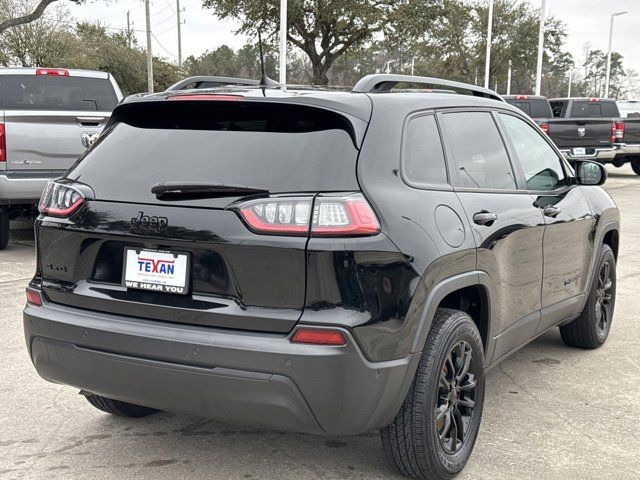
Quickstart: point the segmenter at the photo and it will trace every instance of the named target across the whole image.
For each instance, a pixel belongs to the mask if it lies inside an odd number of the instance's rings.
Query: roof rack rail
[[[218,84],[214,86],[226,86],[230,85],[237,86],[258,86],[260,82],[258,80],[241,78],[216,76],[193,76],[182,79],[173,85],[168,87],[166,91],[171,91],[182,90],[187,86],[193,84],[199,84],[205,82]]]
[[[427,77],[395,74],[371,74],[360,79],[351,91],[355,93],[382,93],[391,91],[398,83],[407,83],[446,87],[470,92],[473,95],[497,100],[504,101],[500,95],[489,89],[470,84],[431,77]]]

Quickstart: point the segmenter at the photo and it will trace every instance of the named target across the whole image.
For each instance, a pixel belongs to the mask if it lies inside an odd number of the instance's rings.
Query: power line
[[[152,37],[154,38],[157,43],[161,48],[163,50],[172,57],[177,58],[177,56],[166,49],[153,33],[151,33]]]

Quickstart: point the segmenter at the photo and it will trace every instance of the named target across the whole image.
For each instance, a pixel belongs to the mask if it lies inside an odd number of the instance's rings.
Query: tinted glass
[[[470,188],[505,189],[516,189],[516,184],[513,173],[505,147],[491,114],[487,112],[462,112],[443,115],[444,126],[455,157],[457,185]]]
[[[567,102],[565,101],[554,101],[550,103],[553,115],[556,118],[563,118],[565,115],[567,107]]]
[[[531,103],[531,117],[536,118],[549,118],[553,116],[550,106],[548,101],[544,99],[534,99],[530,101]]]
[[[118,102],[116,94],[110,81],[106,79],[65,76],[39,75],[0,75],[0,109],[31,110],[84,111],[112,111]]]
[[[535,190],[553,190],[567,184],[567,179],[558,156],[552,147],[544,140],[539,132],[522,120],[514,116],[500,114],[507,134],[512,143],[524,173],[528,189]]]
[[[158,182],[211,182],[253,186],[266,189],[273,193],[359,190],[356,175],[357,150],[350,134],[350,124],[340,115],[314,108],[243,102],[182,102],[158,102],[153,105],[123,105],[115,114],[114,120],[120,121],[104,135],[71,172],[71,176],[92,186],[98,199],[111,198],[122,201],[156,201],[150,190]]]
[[[579,118],[583,117],[603,117],[603,112],[602,106],[599,102],[579,101],[574,101],[571,111],[571,117]]]
[[[531,110],[529,101],[517,100],[507,100],[507,103],[509,103],[514,106],[518,108],[528,115],[531,115]]]
[[[423,184],[447,184],[447,177],[445,159],[442,145],[436,121],[433,115],[412,118],[408,124],[405,136],[403,166],[405,177],[411,182]]]

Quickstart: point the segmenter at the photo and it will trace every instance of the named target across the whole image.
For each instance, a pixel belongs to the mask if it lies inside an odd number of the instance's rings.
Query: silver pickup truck
[[[6,247],[9,235],[9,220],[24,215],[31,215],[48,180],[62,175],[95,140],[117,104],[122,98],[122,94],[113,77],[106,72],[45,68],[0,68],[0,250]]]

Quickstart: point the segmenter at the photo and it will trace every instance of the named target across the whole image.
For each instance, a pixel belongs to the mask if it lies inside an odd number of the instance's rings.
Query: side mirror
[[[578,184],[588,186],[596,186],[604,184],[606,182],[608,175],[606,168],[600,163],[589,161],[582,161],[576,163],[575,168],[577,176]]]

